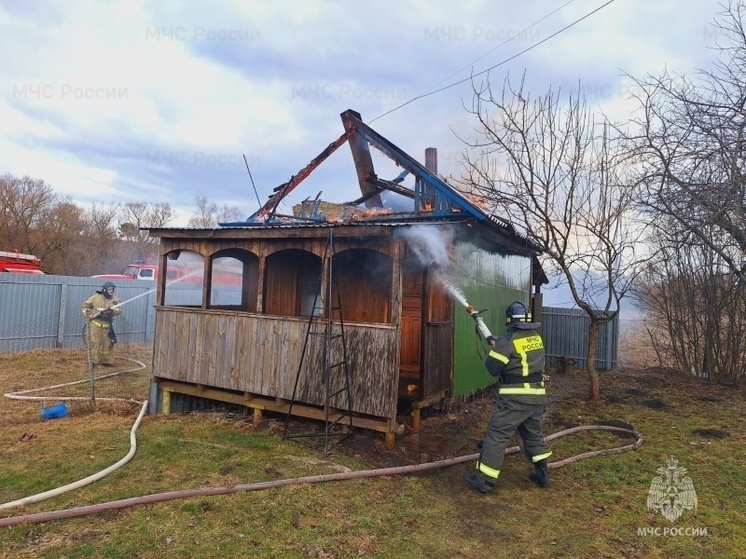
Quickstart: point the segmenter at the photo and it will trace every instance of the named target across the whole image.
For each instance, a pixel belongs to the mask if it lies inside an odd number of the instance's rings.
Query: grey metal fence
[[[79,306],[103,284],[101,279],[83,277],[0,273],[0,354],[58,347],[84,347],[82,332],[85,323]],[[549,367],[555,367],[559,358],[565,356],[573,360],[578,368],[585,367],[589,319],[582,310],[552,307],[543,307],[543,332]],[[116,280],[117,294],[125,303],[123,313],[115,319],[115,330],[119,341],[123,343],[153,342],[155,323],[155,283],[141,280]],[[615,319],[601,328],[597,348],[596,366],[600,371],[616,368],[619,320]],[[168,286],[166,304],[200,304],[202,289],[186,284],[173,283]],[[228,287],[224,289],[214,289],[211,298],[217,304],[235,304],[239,287]]]
[[[106,280],[97,278],[65,276],[0,273],[0,354],[58,347],[85,347],[82,335],[84,325],[81,304],[98,290]],[[155,318],[156,285],[153,281],[117,279],[117,296],[124,302],[123,313],[114,319],[114,327],[118,340],[123,343],[137,343],[152,342],[154,338]],[[166,304],[175,305],[201,305],[202,284],[173,282],[167,285]],[[237,304],[240,300],[241,286],[228,285],[213,287],[211,299],[215,305]]]
[[[579,309],[552,307],[542,307],[542,330],[547,358],[547,367],[558,367],[560,357],[568,357],[574,362],[573,367],[578,368],[585,368],[587,361],[586,355],[588,344],[590,319],[584,311]],[[619,328],[619,316],[600,327],[596,348],[596,354],[595,365],[597,370],[611,370],[617,366],[617,359]]]
[[[60,347],[84,347],[83,335],[84,320],[80,305],[101,287],[103,280],[83,277],[0,273],[0,352],[5,353]],[[117,295],[126,303],[120,316],[115,319],[114,325],[118,340],[123,343],[139,343],[153,340],[155,318],[153,306],[155,302],[155,283],[135,280],[117,280]]]

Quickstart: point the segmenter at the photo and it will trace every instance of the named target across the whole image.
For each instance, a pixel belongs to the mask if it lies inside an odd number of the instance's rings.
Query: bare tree
[[[570,96],[563,106],[560,92],[550,91],[533,100],[521,84],[515,90],[507,79],[497,98],[489,84],[475,88],[473,106],[469,111],[478,121],[476,141],[467,141],[466,165],[469,175],[461,182],[490,202],[493,212],[523,229],[546,248],[545,259],[567,282],[576,305],[586,312],[590,320],[587,359],[591,399],[600,399],[600,380],[595,363],[599,327],[614,318],[619,311],[620,301],[629,289],[637,269],[636,241],[640,234],[633,225],[630,209],[632,190],[623,176],[625,169],[609,126],[597,122],[581,98]]]
[[[219,223],[232,222],[240,220],[243,214],[239,208],[226,205],[219,207],[215,203],[209,202],[206,197],[196,197],[195,202],[197,206],[197,215],[190,218],[188,225],[191,227],[202,227],[209,228],[216,227]]]
[[[746,348],[742,342],[743,335],[746,264],[746,33],[743,22],[746,9],[744,2],[734,0],[725,5],[714,21],[719,55],[711,70],[698,72],[692,76],[665,74],[636,80],[639,106],[629,138],[638,158],[640,193],[636,205],[646,217],[659,251],[655,264],[638,290],[648,314],[657,316],[668,328],[672,352],[678,368],[714,379],[732,379],[742,376]]]
[[[156,243],[143,228],[165,226],[173,219],[174,213],[169,204],[140,203],[93,205],[87,210],[82,209],[69,198],[56,195],[51,186],[41,180],[26,176],[19,178],[5,173],[0,178],[0,249],[14,250],[35,255],[42,260],[42,267],[48,273],[72,275],[90,275],[107,272],[118,272],[133,259],[144,259],[153,251]]]
[[[35,254],[41,258],[47,270],[56,274],[67,275],[74,275],[78,272],[79,259],[84,248],[80,233],[84,230],[83,210],[72,202],[68,197],[57,202],[46,214],[43,222],[33,233],[35,249]]]
[[[212,227],[216,224],[214,216],[217,211],[217,207],[216,204],[209,202],[206,197],[195,197],[195,202],[197,206],[197,215],[189,219],[188,225],[191,227]]]
[[[667,344],[655,348],[659,354],[669,353],[673,358],[674,364],[678,370],[716,381],[737,381],[746,375],[746,287],[738,275],[731,274],[720,255],[703,244],[692,244],[690,238],[671,239],[664,225],[673,218],[661,217],[660,227],[653,230],[659,249],[653,262],[635,287],[635,294],[643,304],[651,328],[662,326],[667,334],[652,340],[656,344]],[[713,243],[718,243],[716,236],[723,232],[715,226],[709,228]],[[706,227],[700,233],[707,233]]]
[[[83,234],[86,240],[85,249],[80,256],[77,265],[78,275],[90,275],[119,272],[133,257],[127,243],[122,241],[118,235],[118,223],[121,206],[117,203],[111,202],[106,204],[94,203],[84,211],[83,217],[85,226]]]
[[[86,234],[93,238],[116,238],[117,223],[117,219],[120,209],[119,204],[115,203],[102,204],[96,203],[92,203],[85,213],[86,223]]]
[[[169,203],[160,203],[132,202],[122,205],[118,229],[119,238],[131,242],[136,253],[134,259],[146,259],[154,251],[158,241],[150,237],[147,229],[166,226],[176,216]]]
[[[20,178],[7,174],[0,177],[0,247],[14,249],[37,256],[42,262],[43,269],[49,273],[64,274],[73,274],[77,272],[83,250],[85,222],[81,209],[68,198],[62,198],[54,194],[52,187],[40,179],[36,179],[26,176]]]
[[[216,216],[216,221],[219,223],[228,223],[241,221],[245,219],[245,213],[238,207],[225,204],[218,209]]]
[[[42,180],[26,176],[18,178],[9,174],[5,174],[0,177],[0,246],[32,254],[42,259],[46,256],[42,247],[37,245],[40,236],[34,233],[44,227],[45,221],[58,201],[51,187]]]
[[[640,183],[643,187],[638,202],[654,223],[665,215],[669,237],[687,238],[695,245],[704,246],[715,253],[730,270],[746,279],[743,270],[746,259],[746,36],[743,23],[746,8],[742,1],[729,3],[717,17],[714,26],[724,44],[719,45],[720,56],[711,71],[701,71],[692,77],[664,74],[659,77],[637,78],[639,111],[633,122],[639,132],[631,136],[641,164]]]
[[[147,227],[158,228],[167,226],[176,216],[175,212],[168,203],[151,203],[145,205],[149,208],[146,214],[145,224]]]

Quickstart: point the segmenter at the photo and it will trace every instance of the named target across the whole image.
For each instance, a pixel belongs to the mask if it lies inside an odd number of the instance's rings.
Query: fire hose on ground
[[[256,491],[293,485],[306,484],[418,473],[476,460],[480,454],[470,454],[426,463],[394,467],[291,478],[255,483],[181,490],[147,495],[73,508],[54,511],[22,515],[0,519],[0,527],[13,526],[24,523],[35,523],[98,514],[106,511],[179,499],[228,494],[246,491]],[[585,458],[607,454],[619,453],[638,448],[643,442],[642,436],[633,429],[604,425],[593,425],[570,428],[547,436],[545,440],[551,440],[581,431],[596,430],[614,431],[636,436],[636,442],[624,446],[587,452],[550,463],[548,468],[557,468]],[[506,450],[506,454],[516,453],[521,449],[518,445]]]
[[[480,454],[475,453],[421,464],[310,476],[234,485],[181,490],[152,494],[74,508],[15,516],[0,519],[0,527],[13,526],[24,523],[37,523],[97,514],[107,511],[186,498],[229,494],[239,492],[256,491],[293,485],[306,484],[418,473],[477,460]],[[633,428],[608,425],[590,425],[570,428],[546,436],[547,441],[583,431],[599,430],[616,432],[636,437],[634,442],[623,446],[587,452],[549,463],[548,467],[552,469],[558,468],[585,458],[620,453],[638,448],[643,442],[643,437]],[[131,448],[129,453],[122,460],[98,473],[68,485],[42,493],[0,505],[0,510],[37,502],[86,485],[104,477],[130,460],[136,449],[136,431],[142,419],[147,405],[146,400],[130,433]],[[487,340],[492,334],[479,316],[485,309],[479,311],[468,305],[466,309],[475,321],[478,332]],[[76,384],[83,381],[7,394],[6,397],[18,399],[46,399],[43,397],[24,396],[32,392]],[[521,451],[521,446],[507,448],[506,455]],[[132,400],[109,398],[113,400],[136,402]],[[104,378],[122,373],[113,373],[99,378]],[[81,400],[85,398],[67,398],[71,400]]]
[[[54,489],[9,502],[0,504],[0,510],[35,503],[79,488],[99,480],[128,463],[136,453],[136,431],[140,424],[147,408],[148,401],[141,402],[137,400],[124,398],[99,398],[98,401],[120,402],[131,403],[141,405],[141,410],[130,432],[130,449],[124,457],[115,463],[101,471],[90,476]],[[59,397],[31,395],[29,394],[60,388],[72,386],[88,382],[87,379],[45,387],[14,392],[3,394],[7,398],[17,400],[44,401],[51,399],[61,401],[84,401],[90,399],[85,397]],[[96,381],[144,369],[146,365],[138,360],[122,357],[116,358],[136,363],[138,367],[95,377]]]

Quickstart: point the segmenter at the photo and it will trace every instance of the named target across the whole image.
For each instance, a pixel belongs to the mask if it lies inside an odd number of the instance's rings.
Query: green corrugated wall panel
[[[504,333],[504,312],[508,305],[517,300],[528,303],[531,286],[531,261],[529,257],[513,256],[506,256],[490,253],[467,243],[463,243],[457,246],[456,255],[457,284],[464,294],[468,303],[480,310],[486,306],[489,310],[481,315],[492,332],[496,335]],[[489,375],[484,366],[484,352],[481,348],[486,348],[486,343],[482,343],[475,332],[475,322],[457,302],[455,314],[454,365],[452,397],[465,394],[493,383],[495,379]]]

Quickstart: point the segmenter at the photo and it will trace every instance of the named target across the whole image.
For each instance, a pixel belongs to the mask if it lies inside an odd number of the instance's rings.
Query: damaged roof
[[[225,237],[227,233],[237,236],[263,236],[257,229],[266,233],[292,229],[307,229],[335,227],[337,231],[341,229],[377,226],[382,228],[429,224],[433,225],[458,224],[469,228],[469,236],[491,251],[529,255],[536,255],[544,250],[541,245],[518,232],[509,221],[487,213],[456,189],[362,121],[360,116],[356,111],[348,110],[341,114],[344,132],[307,165],[286,182],[276,187],[267,201],[259,210],[244,221],[219,224],[220,229],[149,229],[152,236],[162,237],[168,231],[180,238],[190,232],[193,236]],[[304,202],[301,216],[280,215],[276,213],[279,203],[336,150],[346,143],[350,145],[362,196],[355,201],[341,205],[346,209],[335,219],[326,218],[318,213],[319,200]],[[370,152],[371,145],[404,169],[403,173],[392,181],[382,180],[376,175]],[[396,212],[383,206],[380,196],[384,189],[412,199],[412,211]],[[415,177],[415,187],[412,189],[399,185],[408,173]],[[248,229],[256,231],[246,235]],[[245,234],[237,234],[239,230],[244,230]]]

